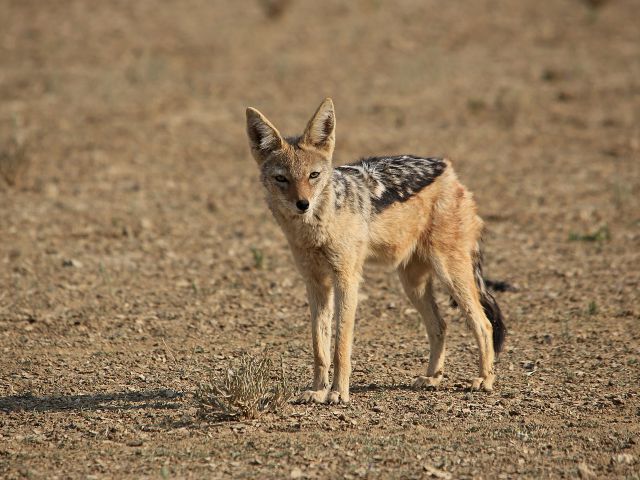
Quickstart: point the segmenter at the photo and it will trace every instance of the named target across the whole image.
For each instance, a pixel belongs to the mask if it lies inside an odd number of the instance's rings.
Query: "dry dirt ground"
[[[0,133],[2,137],[0,196],[0,478],[574,478],[640,478],[640,296],[640,33],[637,1],[487,0],[463,3],[430,1],[278,2],[1,0],[0,5]],[[451,326],[446,380],[438,391],[413,391],[408,386],[423,369],[428,346],[418,320],[392,272],[367,269],[357,321],[350,406],[297,406],[250,421],[200,418],[194,390],[212,374],[220,373],[244,352],[281,355],[298,390],[307,387],[312,372],[307,303],[283,237],[268,213],[244,134],[244,107],[257,106],[288,134],[298,131],[324,96],[333,96],[337,111],[337,164],[379,153],[447,154],[476,197],[486,224],[486,274],[513,284],[518,291],[497,293],[511,331],[498,365],[499,378],[494,393],[473,393],[465,388],[476,369],[476,348],[459,315],[439,293],[440,306]]]

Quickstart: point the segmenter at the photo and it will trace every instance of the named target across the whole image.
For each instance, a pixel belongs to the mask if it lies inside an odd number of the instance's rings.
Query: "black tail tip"
[[[493,345],[495,354],[498,355],[503,349],[505,339],[507,331],[502,313],[495,299],[491,294],[487,292],[481,297],[481,303],[485,314],[491,323],[493,331]]]

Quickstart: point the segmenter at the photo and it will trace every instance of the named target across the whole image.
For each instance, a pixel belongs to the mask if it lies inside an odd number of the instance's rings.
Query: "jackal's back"
[[[420,157],[412,155],[402,155],[389,157],[372,157],[363,159],[358,162],[337,167],[334,171],[333,181],[336,197],[336,207],[341,208],[346,205],[362,210],[366,205],[373,214],[380,213],[387,208],[398,202],[405,202],[431,184],[445,171],[447,164],[441,157]]]

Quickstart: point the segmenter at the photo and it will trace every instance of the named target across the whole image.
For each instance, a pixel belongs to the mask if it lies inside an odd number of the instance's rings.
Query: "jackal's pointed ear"
[[[308,124],[303,135],[303,139],[304,143],[326,151],[330,156],[333,152],[335,141],[335,115],[333,102],[330,98],[326,98],[318,108]]]
[[[281,136],[277,129],[273,126],[269,120],[256,109],[250,107],[246,109],[247,133],[251,151],[258,164],[261,164],[267,157],[271,153],[276,150],[281,149],[283,145],[283,141]]]

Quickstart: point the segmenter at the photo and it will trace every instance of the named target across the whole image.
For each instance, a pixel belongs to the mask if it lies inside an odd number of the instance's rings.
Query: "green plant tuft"
[[[604,225],[592,233],[584,234],[573,232],[570,233],[568,239],[570,241],[598,242],[606,241],[610,240],[611,237],[609,229],[607,225]]]

